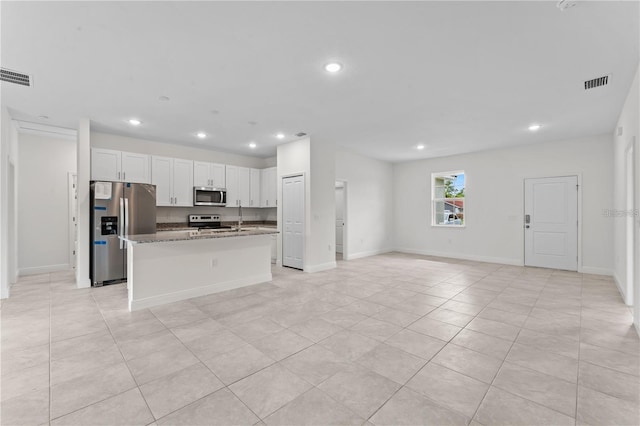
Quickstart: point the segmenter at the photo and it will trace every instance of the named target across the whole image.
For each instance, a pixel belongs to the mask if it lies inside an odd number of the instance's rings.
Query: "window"
[[[448,226],[461,227],[465,225],[465,176],[464,171],[432,173],[432,226]]]

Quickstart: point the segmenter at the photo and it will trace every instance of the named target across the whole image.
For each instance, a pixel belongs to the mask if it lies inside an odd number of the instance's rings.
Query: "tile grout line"
[[[447,341],[445,341],[445,345],[441,348],[428,359],[424,365],[420,368],[408,379],[383,403],[365,420],[370,422],[373,417],[396,395],[399,391],[406,387],[409,390],[415,392],[410,388],[406,386],[419,372],[423,370],[425,366],[429,364],[451,341],[456,336],[465,328],[461,328],[452,338]],[[451,408],[447,407],[423,394],[419,393],[423,397],[427,399],[437,405],[449,411],[452,411],[461,415],[466,418],[467,416]],[[428,315],[433,311],[431,311],[417,319],[411,323],[408,324],[400,331],[407,330],[409,326],[422,319]],[[460,293],[465,290],[462,290],[451,297],[454,297]],[[473,417],[470,417],[469,423],[473,421]],[[474,317],[474,319],[477,317],[477,313]],[[382,343],[385,343],[388,338]],[[453,299],[449,298],[448,301]],[[436,307],[437,310],[440,307]],[[442,304],[447,303],[446,301]],[[434,337],[432,336],[426,336],[429,337]],[[468,378],[469,376],[464,375]],[[470,284],[467,288],[471,286]],[[412,329],[408,331],[413,331]],[[453,369],[449,371],[454,371]],[[461,372],[457,374],[462,374]],[[390,338],[394,336],[388,337]]]
[[[491,389],[494,385],[495,381],[503,367],[523,327],[521,326],[511,344],[508,351],[505,356],[501,363],[500,367],[497,369],[495,374],[487,390],[483,396],[474,413],[471,418],[470,422],[474,421],[477,415],[480,408],[485,400],[487,395]],[[527,320],[530,315],[530,313],[533,308],[529,308],[529,313],[527,316]],[[510,283],[505,289],[511,287]],[[536,299],[536,303],[539,299],[539,295]],[[513,280],[510,282],[513,283]],[[499,294],[501,294],[505,291],[504,291]]]

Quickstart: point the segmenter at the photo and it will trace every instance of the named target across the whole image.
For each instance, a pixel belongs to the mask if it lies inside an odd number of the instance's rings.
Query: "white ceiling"
[[[15,118],[75,128],[80,117],[92,119],[92,130],[260,156],[272,156],[279,141],[273,135],[282,130],[290,141],[301,130],[318,142],[329,141],[349,150],[389,161],[401,161],[612,132],[639,61],[639,2],[582,2],[562,13],[554,1],[510,2],[14,2],[1,1],[1,66],[33,75],[34,87],[28,88],[2,82],[2,100]],[[609,86],[585,91],[582,81],[612,73]],[[345,64],[342,72],[333,76],[325,72],[322,66],[333,59]],[[533,121],[543,125],[535,135],[526,129]],[[132,116],[144,122],[135,129],[126,122]],[[193,136],[201,129],[211,136],[202,142]],[[251,140],[259,145],[254,151],[247,147]],[[427,146],[422,152],[414,149],[420,142]],[[159,96],[168,96],[171,101],[159,101]]]

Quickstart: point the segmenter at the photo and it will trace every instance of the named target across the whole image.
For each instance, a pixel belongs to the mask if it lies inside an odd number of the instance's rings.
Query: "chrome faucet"
[[[239,232],[241,230],[242,222],[243,224],[242,208],[241,204],[239,204],[238,217],[238,225],[237,227]]]

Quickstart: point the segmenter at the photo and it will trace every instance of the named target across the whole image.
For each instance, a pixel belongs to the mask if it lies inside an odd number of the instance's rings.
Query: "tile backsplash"
[[[213,207],[157,207],[156,211],[157,223],[188,223],[188,215],[193,214],[215,214],[220,215],[222,221],[238,221],[238,208]],[[242,208],[243,220],[248,221],[277,221],[277,208]]]

